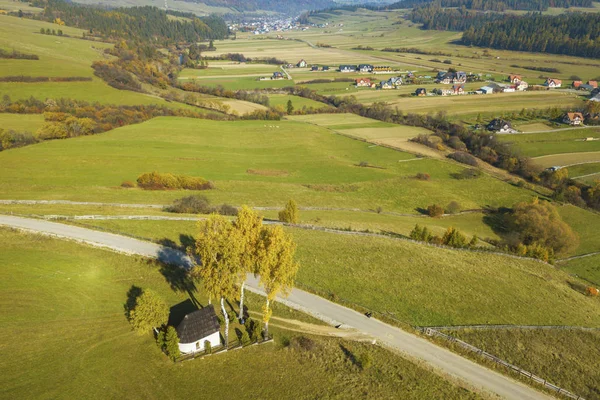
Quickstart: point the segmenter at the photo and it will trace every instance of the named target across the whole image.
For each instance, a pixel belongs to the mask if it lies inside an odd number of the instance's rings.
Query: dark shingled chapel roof
[[[201,309],[193,312],[186,315],[176,329],[179,337],[180,343],[192,343],[202,339],[220,330],[219,322],[212,305],[209,305]]]

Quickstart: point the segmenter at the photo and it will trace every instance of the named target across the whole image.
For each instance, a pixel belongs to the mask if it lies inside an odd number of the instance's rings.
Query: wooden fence
[[[417,327],[419,330],[424,331],[430,329],[438,331],[443,330],[461,330],[465,329],[484,330],[500,330],[513,329],[536,330],[572,330],[595,331],[600,330],[600,328],[591,327],[569,326],[538,325],[455,325],[453,326],[439,326]]]
[[[198,358],[202,359],[203,358],[209,356],[225,353],[229,351],[237,350],[241,349],[245,347],[249,347],[273,342],[273,338],[274,337],[270,336],[262,340],[256,340],[248,344],[244,345],[237,339],[230,340],[226,349],[224,346],[221,346],[213,349],[209,352],[203,351],[185,354],[181,355],[175,362],[180,362],[192,360]]]
[[[470,344],[452,336],[443,333],[431,328],[422,328],[423,332],[429,336],[435,336],[443,338],[483,357],[516,372],[521,375],[534,381],[555,392],[569,398],[579,400],[585,400],[584,398],[559,387],[532,373],[524,370],[478,348]]]

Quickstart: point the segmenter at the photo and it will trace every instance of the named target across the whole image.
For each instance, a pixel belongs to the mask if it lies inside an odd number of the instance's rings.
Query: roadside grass
[[[600,254],[594,255],[570,260],[559,264],[560,267],[569,272],[577,275],[593,283],[598,287],[600,287]]]
[[[467,330],[449,331],[448,333],[508,362],[543,378],[552,383],[586,399],[594,399],[600,397],[600,371],[597,367],[597,361],[600,357],[600,331],[564,330],[519,330],[515,329],[497,330]],[[497,369],[503,370],[502,366]]]
[[[477,180],[457,180],[452,176],[464,168],[452,163],[430,159],[407,162],[400,161],[417,159],[413,155],[346,138],[308,124],[284,121],[275,122],[255,121],[224,122],[170,117],[162,117],[140,124],[128,126],[98,135],[42,143],[0,153],[0,167],[4,172],[0,178],[0,197],[7,199],[51,199],[110,202],[166,204],[177,198],[194,194],[205,194],[213,203],[246,204],[253,206],[281,206],[292,197],[301,206],[372,209],[379,206],[386,210],[415,214],[432,203],[446,204],[455,200],[466,208],[480,208],[486,206],[506,206],[532,197],[533,193],[485,175]],[[198,193],[187,191],[150,191],[120,188],[121,181],[136,180],[139,175],[153,170],[206,178],[214,182],[217,189]],[[247,173],[249,169],[286,171],[288,175],[266,176]],[[413,178],[419,171],[431,174],[431,181],[420,181]],[[359,167],[360,162],[366,162],[368,167]]]
[[[225,398],[234,391],[239,398],[348,398],[364,392],[379,398],[429,398],[437,396],[471,399],[479,397],[408,361],[376,346],[337,339],[306,335],[314,345],[313,349],[290,345],[299,334],[272,327],[276,344],[267,344],[202,359],[173,364],[160,352],[150,334],[140,335],[133,332],[122,313],[127,291],[133,285],[154,290],[172,306],[188,298],[186,294],[172,290],[154,262],[55,239],[0,229],[2,275],[0,296],[2,349],[11,348],[9,357],[0,366],[0,380],[3,396],[11,398],[117,398],[194,397],[200,393],[209,398]],[[276,303],[274,316],[313,321],[300,312],[290,310]],[[350,359],[367,353],[372,356],[372,367],[362,372]],[[263,300],[250,294],[248,304],[251,310],[258,310]],[[198,300],[205,306],[206,298],[198,292]]]
[[[297,257],[301,267],[298,274],[296,285],[344,304],[378,312],[404,323],[420,326],[476,324],[514,324],[600,326],[600,299],[585,296],[570,287],[567,282],[577,282],[575,278],[552,266],[529,260],[521,260],[500,255],[443,249],[387,238],[346,235],[294,228],[286,228],[298,245]],[[161,241],[168,240],[179,244],[195,234],[195,223],[182,221],[77,221],[78,225]]]
[[[42,114],[26,115],[20,114],[0,113],[0,129],[8,130],[23,131],[29,131],[35,133],[38,129],[42,127],[44,123],[44,118]]]

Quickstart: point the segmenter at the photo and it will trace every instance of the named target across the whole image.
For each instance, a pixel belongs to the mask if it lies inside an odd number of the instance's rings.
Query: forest
[[[474,10],[489,11],[521,10],[536,11],[544,11],[551,7],[561,8],[578,7],[593,7],[593,0],[496,0],[405,0],[382,7],[379,9],[403,9],[427,5],[436,5],[440,7],[451,7],[455,8],[464,6],[468,9]]]
[[[569,13],[557,16],[545,16],[538,14],[531,14],[521,17],[509,17],[487,24],[479,26],[472,26],[465,31],[462,39],[464,44],[501,49],[571,55],[592,58],[600,58],[600,15],[596,14],[574,13]]]
[[[209,39],[224,39],[228,34],[228,27],[222,18],[215,16],[196,18],[189,22],[184,20],[170,20],[166,12],[155,7],[146,6],[142,7],[120,8],[110,10],[80,5],[59,0],[33,0],[32,5],[36,7],[44,8],[44,11],[35,17],[46,21],[52,22],[59,18],[67,25],[89,30],[91,34],[99,34],[112,38],[117,37],[135,38],[140,41],[157,40],[163,43],[184,42],[192,42]]]
[[[439,30],[462,31],[474,27],[480,27],[486,25],[490,22],[506,18],[505,14],[497,13],[485,13],[468,9],[464,6],[457,9],[446,9],[442,8],[437,4],[428,4],[423,6],[414,8],[409,15],[409,19],[414,22],[423,24],[421,29],[428,30]]]

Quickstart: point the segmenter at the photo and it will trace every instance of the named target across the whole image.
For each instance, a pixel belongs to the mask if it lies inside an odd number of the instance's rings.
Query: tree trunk
[[[241,286],[240,305],[240,323],[243,324],[245,323],[244,302],[244,295],[245,281],[244,281]]]
[[[265,339],[268,338],[268,326],[269,318],[265,318]],[[267,296],[266,305],[266,314],[268,315],[269,312],[270,302]]]
[[[221,306],[222,312],[224,316],[225,320],[225,331],[224,335],[225,339],[225,347],[227,350],[228,344],[229,322],[228,315],[224,305],[224,299],[225,298],[221,297]]]
[[[212,296],[209,295],[208,300],[208,304],[211,305],[212,303]]]

